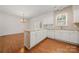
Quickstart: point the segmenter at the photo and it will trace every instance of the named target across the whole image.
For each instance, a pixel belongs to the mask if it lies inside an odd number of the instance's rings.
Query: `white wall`
[[[0,12],[0,36],[10,34],[18,33],[23,32],[23,24],[21,24],[17,21],[21,18],[17,17],[4,13]]]
[[[41,29],[39,27],[41,26],[39,26],[40,22],[43,24],[53,24],[54,21],[53,20],[54,16],[53,18],[54,13],[52,12],[48,12],[50,13],[46,13],[39,16],[35,18],[30,19],[30,29]],[[37,26],[34,26],[35,25]]]

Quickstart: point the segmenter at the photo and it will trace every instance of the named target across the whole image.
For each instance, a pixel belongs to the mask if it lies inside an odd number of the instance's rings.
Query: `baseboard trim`
[[[3,36],[15,35],[18,34],[23,34],[23,32],[19,32],[17,33],[11,33],[0,35],[0,37]]]

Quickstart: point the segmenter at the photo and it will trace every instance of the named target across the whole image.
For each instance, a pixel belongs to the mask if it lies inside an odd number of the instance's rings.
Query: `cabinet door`
[[[37,41],[38,39],[37,43],[38,43],[44,39],[45,38],[45,34],[44,31],[37,31]]]
[[[49,31],[48,30],[44,30],[43,33],[43,37],[44,35],[43,39],[44,38],[48,37],[49,33]]]
[[[73,43],[77,43],[78,36],[76,31],[65,31],[64,34],[65,32],[65,37],[64,41],[67,41]],[[64,36],[63,35],[63,37],[64,37]]]
[[[75,43],[79,43],[79,42],[78,39],[79,41],[79,36],[77,31],[72,31],[71,36],[70,42]]]
[[[44,39],[43,36],[44,38],[43,32],[41,31],[34,31],[36,32],[31,32],[30,45],[30,47],[33,47],[34,46]]]
[[[60,30],[55,30],[55,39],[60,40],[62,40],[62,33],[61,35],[62,31]]]
[[[73,38],[72,33],[71,31],[63,30],[58,30],[56,31],[55,32],[55,38],[58,38],[56,39],[61,40],[67,42],[71,42],[72,40],[71,41],[72,37],[71,39],[72,36]]]
[[[40,37],[41,35],[40,40],[43,40],[45,38],[46,32],[42,30],[41,32],[40,30]]]
[[[61,40],[65,41],[69,41],[70,37],[69,39],[70,35],[69,31],[65,30],[62,30],[61,33]]]
[[[55,37],[54,38],[55,34],[54,30],[50,30],[49,32],[48,30],[48,37],[54,39]]]
[[[67,31],[63,30],[55,30],[55,39],[64,41],[68,41],[69,40],[69,36]]]
[[[36,32],[31,32],[30,35],[30,48],[34,46],[35,45],[37,40],[36,37]]]
[[[73,6],[73,11],[74,19],[74,23],[79,23],[79,6]]]
[[[53,24],[53,17],[54,19],[53,15],[55,14],[51,13],[49,13],[43,16],[43,22],[41,23],[46,24]]]
[[[73,31],[61,30],[56,30],[55,33],[55,39],[64,41],[68,42],[75,43],[79,44],[79,32],[77,31]]]

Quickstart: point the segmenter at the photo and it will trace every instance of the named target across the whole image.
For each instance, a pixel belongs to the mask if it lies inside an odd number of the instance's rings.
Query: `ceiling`
[[[22,17],[23,12],[24,13],[24,17],[28,19],[35,17],[47,12],[54,11],[59,9],[59,10],[64,8],[68,6],[69,5],[0,5],[0,11],[3,12],[16,16]]]

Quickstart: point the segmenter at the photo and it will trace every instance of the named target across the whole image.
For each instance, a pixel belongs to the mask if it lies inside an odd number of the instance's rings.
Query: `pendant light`
[[[20,19],[20,23],[26,23],[28,21],[24,18],[24,14],[23,12],[22,19]]]

